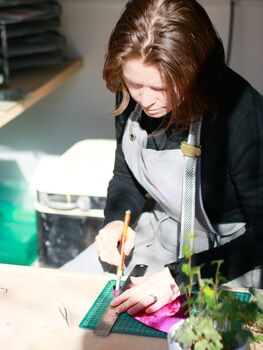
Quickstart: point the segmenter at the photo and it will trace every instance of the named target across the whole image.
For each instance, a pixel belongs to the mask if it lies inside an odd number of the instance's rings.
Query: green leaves
[[[183,245],[183,254],[186,259],[189,259],[192,253],[191,248],[191,244],[192,243],[188,244],[187,243]],[[194,235],[190,232],[186,232],[185,235],[185,239],[190,242],[192,242],[194,239]]]
[[[184,244],[183,247],[183,253],[184,257],[188,259],[190,257],[191,253],[190,246],[188,244]]]
[[[221,335],[217,332],[215,328],[212,320],[208,318],[196,316],[190,316],[187,320],[183,325],[183,329],[179,332],[174,335],[174,340],[182,344],[184,348],[192,348],[195,350],[220,350],[223,348],[222,339]]]
[[[189,264],[184,263],[182,266],[182,271],[185,275],[189,277],[190,276],[191,268],[189,265]]]
[[[184,256],[188,261],[182,265],[182,271],[189,279],[189,284],[182,286],[182,290],[186,293],[187,299],[186,303],[190,316],[174,334],[174,341],[179,342],[185,349],[202,350],[222,350],[233,349],[238,341],[244,341],[249,337],[254,340],[252,333],[245,325],[249,324],[250,326],[255,325],[256,320],[262,328],[263,295],[255,290],[250,291],[256,298],[258,302],[245,302],[237,299],[236,294],[219,286],[224,282],[220,273],[220,268],[223,263],[222,259],[211,263],[216,266],[216,271],[214,279],[206,279],[201,277],[201,266],[192,266],[191,244],[185,244],[183,248]],[[198,294],[193,289],[193,285],[197,280],[199,287]],[[190,232],[187,237],[190,243],[194,237]]]

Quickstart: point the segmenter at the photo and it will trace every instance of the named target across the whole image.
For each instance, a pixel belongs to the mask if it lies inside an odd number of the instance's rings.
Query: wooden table
[[[1,349],[8,350],[109,350],[168,350],[166,339],[162,339],[139,336],[116,334],[111,334],[106,338],[93,335],[92,330],[80,329],[78,325],[108,280],[115,276],[108,274],[95,275],[80,273],[75,273],[54,269],[8,265],[0,264],[0,343]],[[68,325],[59,310],[64,307],[67,311]],[[257,345],[255,349],[262,350],[263,345]]]
[[[107,350],[168,350],[166,339],[161,339],[130,335],[110,334],[107,338],[95,336],[91,330],[80,329],[78,325],[108,280],[114,276],[107,274],[95,275],[80,273],[74,273],[53,269],[0,264],[0,343],[1,349],[10,350]],[[68,315],[68,325],[59,311],[59,307],[65,307]]]

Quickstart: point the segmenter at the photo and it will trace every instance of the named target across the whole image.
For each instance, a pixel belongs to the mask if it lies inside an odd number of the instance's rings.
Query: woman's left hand
[[[133,286],[129,289],[113,299],[111,303],[111,307],[116,307],[116,312],[121,313],[127,311],[130,315],[135,314],[143,310],[147,313],[151,313],[156,311],[166,304],[176,299],[180,295],[180,291],[173,278],[168,268],[167,267],[159,272],[149,277],[132,277],[131,279]]]

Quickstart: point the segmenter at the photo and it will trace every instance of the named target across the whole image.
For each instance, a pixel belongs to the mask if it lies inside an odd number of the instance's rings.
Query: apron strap
[[[191,252],[192,250],[194,229],[195,214],[196,180],[197,162],[198,158],[201,154],[200,141],[202,118],[197,121],[193,121],[190,125],[189,133],[187,142],[182,142],[181,147],[185,159],[184,166],[183,188],[182,203],[181,220],[180,235],[179,258],[184,257],[183,250],[184,245],[188,245]]]

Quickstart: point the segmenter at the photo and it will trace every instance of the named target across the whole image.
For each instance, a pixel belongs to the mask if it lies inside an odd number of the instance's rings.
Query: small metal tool
[[[121,250],[120,248],[121,260],[120,264],[117,268],[116,281],[116,289],[117,293],[119,293],[120,287],[120,283],[123,272],[125,265],[125,257],[124,248],[128,233],[128,229],[131,217],[131,211],[126,209],[124,219],[124,225],[121,240],[120,244]]]
[[[116,313],[115,308],[114,308],[109,305],[101,319],[98,324],[94,330],[94,334],[101,336],[107,336],[110,332],[110,331],[117,319],[119,315],[120,314]],[[136,265],[127,278],[124,283],[121,287],[119,293],[119,295],[129,288],[129,287],[131,283],[131,277],[140,277],[144,275],[148,266],[143,264],[139,264],[137,265]]]

